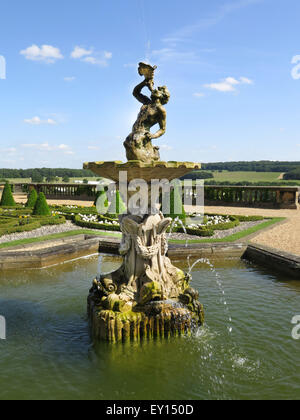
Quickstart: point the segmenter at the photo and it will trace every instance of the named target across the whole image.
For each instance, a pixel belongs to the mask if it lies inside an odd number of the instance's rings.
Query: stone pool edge
[[[35,244],[22,245],[11,248],[0,250],[0,271],[7,270],[18,269],[43,268],[100,252],[109,254],[118,255],[120,239],[107,237],[101,238],[86,234],[82,234],[75,237],[69,237],[58,239],[54,239]],[[188,256],[200,258],[204,257],[211,258],[239,258],[246,259],[257,264],[288,275],[300,279],[300,257],[268,247],[249,243],[249,237],[248,240],[243,242],[223,243],[202,243],[190,244],[187,246],[180,244],[170,244],[168,254],[169,258],[185,258]]]

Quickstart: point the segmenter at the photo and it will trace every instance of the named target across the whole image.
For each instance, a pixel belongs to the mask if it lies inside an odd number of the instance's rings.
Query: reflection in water
[[[89,332],[86,313],[86,297],[98,265],[97,256],[43,270],[1,273],[0,286],[0,313],[7,318],[7,340],[0,342],[0,398],[113,399],[178,399],[299,398],[299,379],[300,369],[298,361],[299,343],[291,338],[291,318],[300,311],[300,290],[295,283],[259,270],[254,266],[238,261],[213,261],[230,301],[233,332],[229,336],[226,327],[228,319],[220,302],[220,290],[211,286],[216,277],[209,265],[194,266],[192,286],[199,291],[206,315],[206,325],[191,336],[180,339],[158,340],[136,344],[112,345],[105,343],[92,344]],[[109,272],[119,267],[120,259],[103,257],[102,272]]]

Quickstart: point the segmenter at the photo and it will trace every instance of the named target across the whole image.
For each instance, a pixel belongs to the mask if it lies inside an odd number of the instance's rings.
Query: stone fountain
[[[202,325],[204,321],[203,307],[198,300],[198,294],[189,284],[190,276],[174,266],[167,256],[168,251],[167,232],[173,220],[164,216],[157,206],[151,205],[144,211],[134,211],[128,205],[128,213],[119,216],[122,235],[120,253],[123,258],[123,263],[117,271],[103,275],[94,280],[88,299],[88,312],[93,334],[96,339],[117,342],[178,335],[190,332],[192,328]],[[96,162],[84,164],[84,168],[89,169],[98,175],[115,181],[120,191],[124,191],[124,185],[120,185],[120,173],[125,174],[125,190],[128,194],[125,201],[132,196],[133,192],[128,186],[135,180],[143,180],[148,185],[148,203],[151,196],[151,188],[153,180],[163,179],[169,181],[179,178],[195,169],[200,169],[202,165],[186,162],[160,162],[159,148],[152,145],[152,140],[160,137],[166,132],[166,111],[164,107],[170,99],[170,94],[166,86],[154,88],[154,74],[156,68],[140,62],[139,74],[145,78],[134,90],[133,94],[143,105],[131,133],[124,143],[128,162]],[[160,129],[154,134],[149,130],[158,123]],[[142,90],[146,87],[150,90],[151,96],[143,95]]]

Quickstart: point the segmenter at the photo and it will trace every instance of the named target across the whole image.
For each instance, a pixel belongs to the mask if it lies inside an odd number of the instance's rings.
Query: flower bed
[[[91,216],[75,215],[77,216],[73,216],[73,222],[78,226],[86,228],[103,230],[108,231],[120,231],[120,225],[118,221],[116,220],[109,219],[102,216],[95,216],[89,215]]]
[[[201,215],[194,214],[186,218],[186,224],[185,224],[177,218],[174,221],[171,229],[173,233],[185,233],[192,235],[206,237],[213,236],[216,230],[227,230],[232,229],[240,225],[241,222],[258,221],[265,219],[259,216],[234,216],[211,214],[206,215],[200,219]],[[95,206],[91,207],[73,206],[51,206],[52,214],[62,216],[71,221],[78,226],[85,228],[102,230],[105,231],[120,231],[120,227],[119,220],[113,215],[108,214],[103,216],[98,214]]]
[[[0,237],[4,235],[22,232],[26,232],[34,230],[39,228],[43,226],[64,224],[66,220],[64,216],[60,215],[44,216],[32,216],[32,210],[28,209],[23,208],[1,208],[0,213]]]

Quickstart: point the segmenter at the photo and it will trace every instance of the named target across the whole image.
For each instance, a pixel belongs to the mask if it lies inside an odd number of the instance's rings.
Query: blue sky
[[[0,167],[16,168],[41,167],[81,167],[83,161],[104,160],[126,160],[122,143],[131,131],[139,106],[131,94],[133,87],[141,80],[137,73],[137,62],[147,59],[158,66],[157,83],[168,86],[172,96],[167,108],[168,114],[167,134],[155,143],[161,146],[161,159],[205,162],[239,160],[300,160],[300,33],[299,26],[300,0],[144,0],[54,0],[50,1],[25,0],[6,0],[1,3],[0,54],[6,60],[6,72],[0,67]]]

